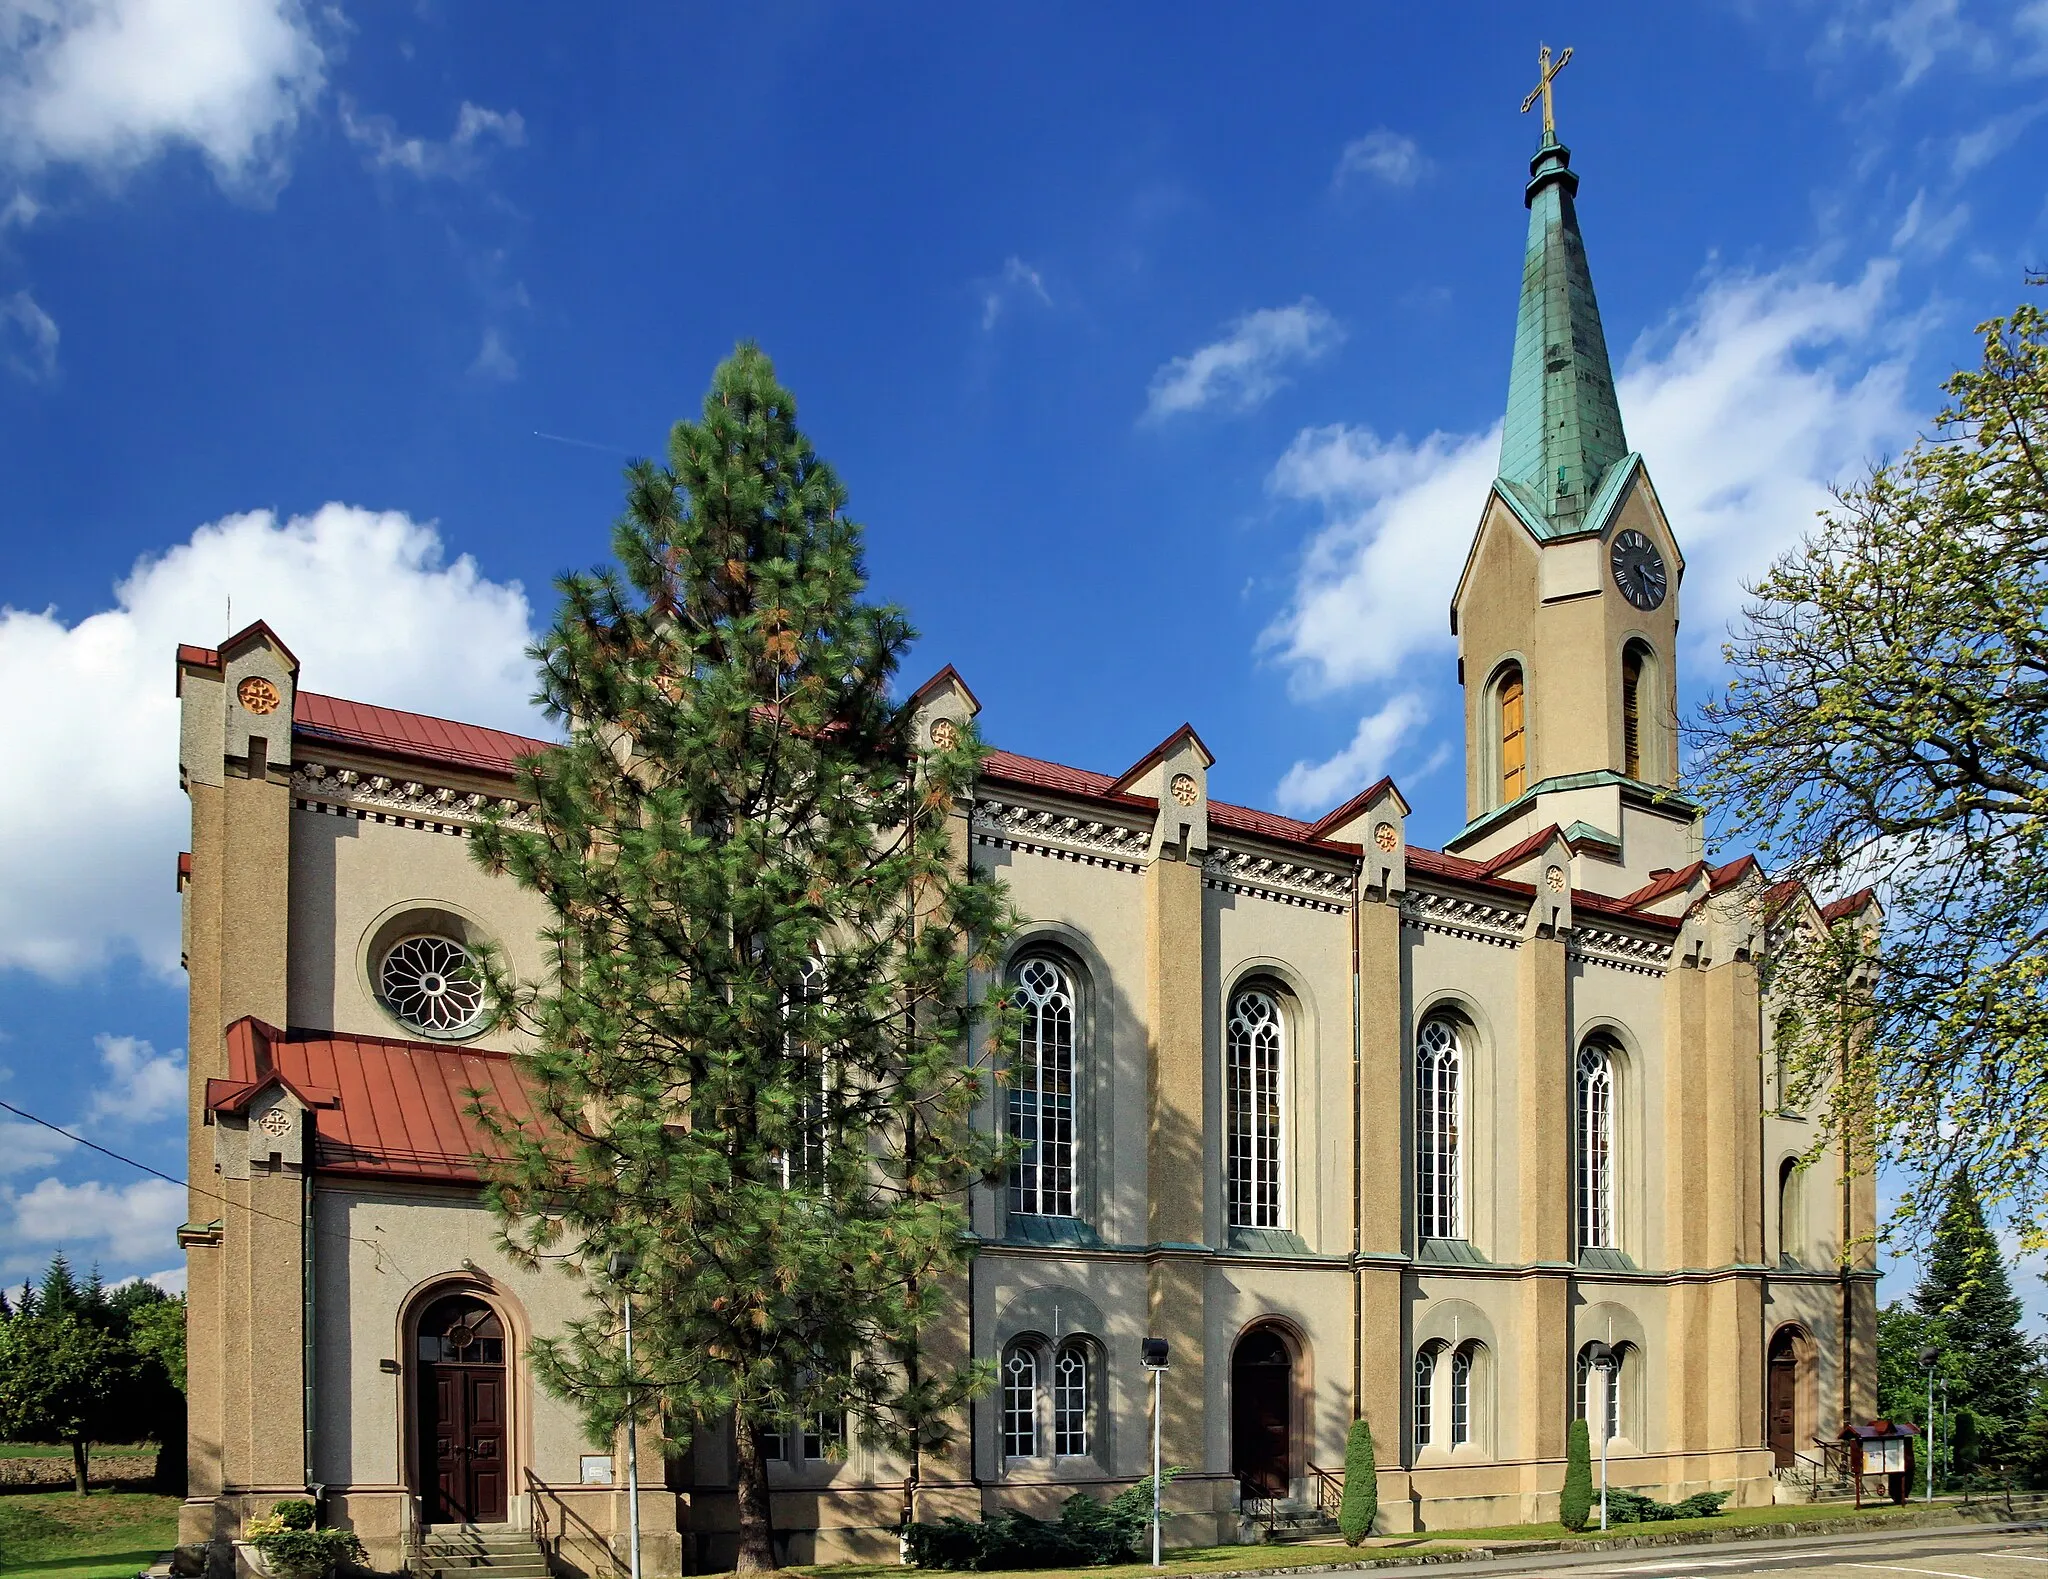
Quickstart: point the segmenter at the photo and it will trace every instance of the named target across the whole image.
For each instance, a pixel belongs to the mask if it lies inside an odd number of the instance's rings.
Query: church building
[[[1760,961],[1769,928],[1867,924],[1867,895],[1822,909],[1745,859],[1705,862],[1701,810],[1678,789],[1676,642],[1685,559],[1643,456],[1629,449],[1575,206],[1580,177],[1548,128],[1527,182],[1528,232],[1499,475],[1483,500],[1450,608],[1465,699],[1465,822],[1441,850],[1410,842],[1408,801],[1384,779],[1309,822],[1210,798],[1211,751],[1188,724],[1108,772],[993,751],[961,818],[963,849],[1005,879],[1023,920],[1004,967],[1026,1014],[1021,1064],[979,1120],[1032,1141],[1005,1184],[976,1190],[956,1350],[994,1363],[1000,1383],[963,1413],[960,1444],[906,1492],[907,1464],[810,1420],[770,1438],[775,1526],[789,1562],[893,1557],[908,1497],[920,1518],[1011,1507],[1050,1517],[1077,1490],[1105,1497],[1150,1471],[1152,1389],[1141,1340],[1170,1340],[1162,1415],[1172,1544],[1253,1539],[1279,1509],[1329,1502],[1355,1417],[1373,1426],[1383,1530],[1442,1530],[1555,1518],[1571,1420],[1607,1438],[1612,1482],[1668,1500],[1717,1489],[1741,1507],[1788,1496],[1803,1456],[1875,1410],[1874,1179],[1781,1088]],[[472,863],[467,840],[488,805],[519,818],[512,766],[545,742],[328,694],[265,623],[176,656],[192,849],[178,864],[190,989],[190,1484],[182,1539],[227,1542],[277,1498],[315,1493],[388,1570],[447,1526],[499,1527],[545,1544],[562,1572],[624,1571],[625,1443],[593,1443],[530,1373],[525,1350],[582,1308],[570,1279],[509,1264],[481,1199],[471,1091],[527,1112],[517,1070],[463,964],[485,942],[529,979],[542,973],[539,899]],[[737,1517],[728,1442],[713,1430],[685,1443],[641,1438],[642,1538],[649,1573],[731,1566]],[[950,666],[914,693],[920,738],[945,740],[980,704]]]

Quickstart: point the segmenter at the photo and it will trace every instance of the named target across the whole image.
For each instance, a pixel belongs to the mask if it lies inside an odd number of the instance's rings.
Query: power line
[[[207,1199],[303,1230],[305,1225],[302,1220],[267,1211],[248,1203],[234,1201],[215,1192],[200,1188],[131,1157],[94,1142],[55,1123],[4,1100],[0,1100],[0,1108],[100,1154]],[[358,1243],[381,1255],[383,1247],[379,1242],[349,1233],[326,1230],[329,1235]],[[315,1233],[324,1232],[315,1226]]]

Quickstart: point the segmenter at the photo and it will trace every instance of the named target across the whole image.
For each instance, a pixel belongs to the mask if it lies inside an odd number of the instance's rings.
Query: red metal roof
[[[474,725],[302,691],[296,697],[294,732],[298,737],[422,761],[462,766],[478,772],[510,777],[517,759],[549,748],[551,742]]]
[[[1866,887],[1822,907],[1821,913],[1823,921],[1830,925],[1846,917],[1853,915],[1875,902],[1874,889]]]
[[[1114,781],[1110,776],[1000,750],[991,750],[984,759],[982,776],[1028,787],[1112,802],[1132,809],[1155,810],[1156,798],[1116,792],[1111,789]]]
[[[273,1080],[281,1081],[314,1110],[316,1167],[320,1172],[353,1176],[468,1183],[478,1182],[477,1160],[495,1149],[469,1110],[476,1091],[508,1122],[530,1121],[535,1117],[528,1094],[508,1057],[503,1053],[386,1038],[280,1030],[246,1017],[228,1028],[230,1079],[208,1081],[208,1110],[235,1112]]]

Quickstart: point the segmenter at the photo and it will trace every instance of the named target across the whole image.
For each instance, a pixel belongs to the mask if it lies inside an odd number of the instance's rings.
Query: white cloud
[[[0,1110],[0,1177],[43,1168],[75,1148],[71,1141],[51,1130]]]
[[[94,1093],[86,1120],[87,1126],[109,1121],[126,1125],[146,1124],[182,1113],[187,1095],[187,1070],[182,1048],[158,1055],[151,1043],[133,1037],[102,1034],[95,1039],[107,1078]]]
[[[1387,770],[1400,743],[1426,720],[1427,708],[1417,695],[1402,692],[1362,719],[1353,738],[1341,751],[1323,762],[1296,761],[1280,782],[1275,794],[1282,809],[1299,814],[1313,814],[1326,811],[1378,780]]]
[[[470,368],[470,376],[488,381],[507,382],[514,380],[518,374],[518,364],[502,332],[493,325],[484,330],[480,348]]]
[[[54,376],[60,336],[59,327],[26,290],[19,290],[8,297],[0,298],[0,346],[10,367],[24,378],[39,380]]]
[[[1844,284],[1793,266],[1768,274],[1720,273],[1633,348],[1618,382],[1631,445],[1642,451],[1687,558],[1683,591],[1689,662],[1696,672],[1716,663],[1723,630],[1740,607],[1742,586],[1804,532],[1829,500],[1828,487],[1911,439],[1917,422],[1903,398],[1909,333],[1887,317],[1896,265],[1882,260]],[[1317,505],[1325,519],[1307,541],[1288,606],[1263,635],[1262,646],[1289,669],[1294,690],[1304,696],[1394,680],[1416,662],[1447,664],[1452,646],[1446,610],[1498,461],[1499,433],[1382,439],[1368,430],[1339,426],[1303,430],[1276,465],[1268,482],[1273,494]]]
[[[1289,364],[1315,361],[1340,344],[1345,334],[1332,315],[1315,300],[1306,297],[1290,306],[1252,311],[1233,322],[1224,337],[1163,365],[1156,373],[1149,388],[1146,418],[1154,421],[1217,404],[1238,412],[1261,404],[1285,384],[1281,369]]]
[[[175,1245],[175,1230],[185,1217],[188,1196],[183,1188],[154,1178],[119,1187],[93,1181],[73,1185],[47,1177],[25,1192],[4,1201],[9,1220],[0,1229],[0,1246],[5,1246],[0,1272],[8,1281],[41,1272],[53,1251],[61,1247],[81,1274],[93,1261],[110,1261],[118,1265],[159,1262]]]
[[[260,190],[282,179],[284,143],[324,85],[324,57],[298,0],[0,0],[0,158],[24,171],[69,163],[110,175],[141,165],[174,145],[190,146],[204,155],[226,185]]]
[[[0,775],[0,964],[66,980],[126,952],[174,978],[179,957],[173,857],[187,842],[188,812],[177,786],[178,710],[171,677],[175,645],[220,639],[230,596],[237,626],[263,617],[299,656],[306,688],[531,731],[530,608],[520,585],[487,580],[467,555],[447,564],[437,531],[402,514],[332,504],[282,523],[268,511],[225,517],[161,556],[142,559],[115,590],[115,607],[70,624],[54,613],[0,608],[0,737],[9,741],[9,771]]]
[[[1967,203],[1957,203],[1944,212],[1930,213],[1926,191],[1918,190],[1893,233],[1890,246],[1894,252],[1936,257],[1947,251],[1967,225],[1972,213]]]
[[[1423,154],[1412,137],[1385,129],[1377,129],[1348,143],[1341,153],[1332,178],[1333,187],[1341,189],[1356,177],[1366,177],[1394,187],[1411,187],[1433,171],[1433,162]]]
[[[1994,118],[1977,129],[1958,138],[1952,156],[1951,167],[1954,177],[1963,178],[1996,158],[2015,142],[2026,129],[2048,109],[2048,101],[2024,107]],[[2041,18],[2042,47],[2048,50],[2048,0],[2043,0],[2037,9]]]
[[[460,177],[474,172],[482,164],[486,146],[492,142],[507,148],[523,146],[526,137],[523,119],[517,111],[495,111],[466,101],[461,104],[451,138],[440,142],[416,136],[402,138],[388,115],[359,115],[352,101],[344,98],[339,105],[343,129],[351,140],[367,150],[371,164],[376,168],[400,170],[422,178]]]
[[[1035,300],[1048,308],[1053,303],[1039,271],[1014,254],[1007,258],[999,274],[982,282],[979,288],[983,306],[981,326],[984,332],[991,332],[1012,303],[1021,300]]]

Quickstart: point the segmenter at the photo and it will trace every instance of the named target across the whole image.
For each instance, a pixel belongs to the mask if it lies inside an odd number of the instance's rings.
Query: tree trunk
[[[763,1573],[776,1571],[772,1519],[767,1464],[761,1452],[759,1438],[753,1427],[736,1408],[733,1417],[737,1498],[739,1518],[739,1546],[736,1570],[740,1573]]]
[[[76,1439],[71,1443],[73,1460],[75,1492],[82,1496],[88,1494],[88,1451],[86,1443],[81,1439]]]

